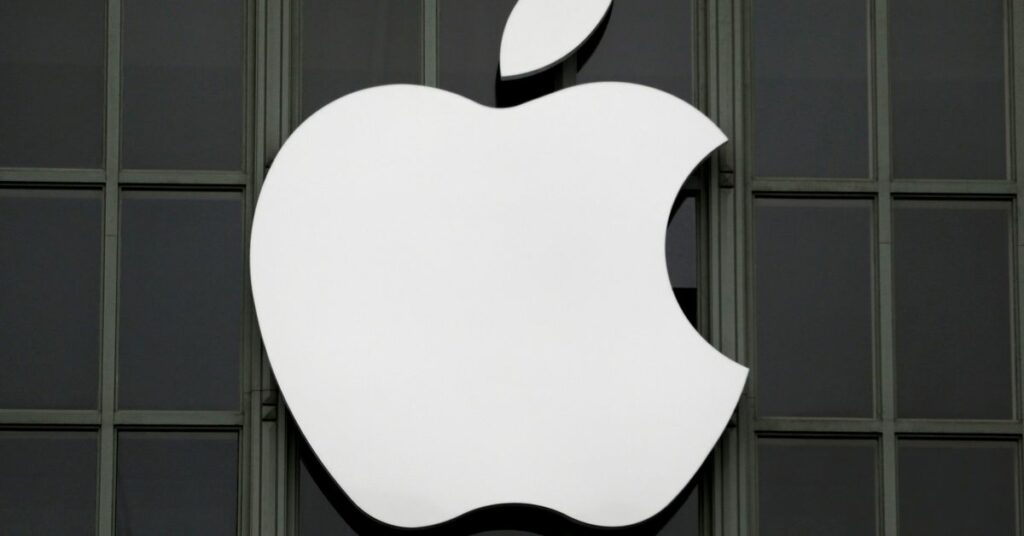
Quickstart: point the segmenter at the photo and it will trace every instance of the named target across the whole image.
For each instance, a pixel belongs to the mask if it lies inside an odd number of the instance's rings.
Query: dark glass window
[[[333,480],[312,456],[307,446],[299,460],[297,523],[299,536],[338,535],[354,535],[358,533],[347,523],[329,497],[337,497],[339,489]]]
[[[666,257],[670,280],[676,297],[685,315],[694,326],[698,326],[698,281],[699,277],[697,213],[696,208],[697,203],[695,198],[690,197],[682,200],[670,219],[666,235]]]
[[[124,4],[122,160],[124,168],[238,170],[242,167],[244,1],[237,0],[126,0]]]
[[[172,432],[119,432],[117,452],[116,512],[115,525],[118,536],[148,534],[237,535],[238,497],[238,450],[236,433],[226,432],[176,433]]]
[[[496,105],[496,82],[498,78],[498,64],[501,38],[506,20],[514,5],[516,0],[491,0],[484,2],[477,0],[439,0],[438,42],[438,74],[440,87],[460,94],[484,104]]]
[[[0,3],[0,161],[0,167],[70,167],[99,168],[103,162],[104,117],[105,107],[106,0],[6,0]]]
[[[420,83],[422,79],[422,3],[403,0],[303,0],[301,18],[301,96],[302,118],[306,117],[334,99],[362,88],[389,83]]]
[[[890,26],[890,68],[894,175],[904,178],[1002,179],[1006,177],[1006,107],[1004,99],[1004,0],[893,0],[889,2]]]
[[[582,48],[578,60],[579,73],[577,78],[578,82],[607,81],[623,81],[641,84],[664,90],[686,100],[692,100],[693,72],[693,6],[691,0],[630,0],[613,3],[606,27]]]
[[[4,534],[15,535],[90,535],[96,533],[97,491],[97,447],[96,434],[91,432],[0,431],[0,525]]]
[[[125,192],[121,211],[121,280],[119,306],[119,351],[118,402],[121,409],[238,409],[239,397],[244,241],[241,196],[235,193],[153,192]]]
[[[876,465],[877,451],[874,441],[820,440],[795,440],[773,439],[760,441],[758,451],[759,536],[863,536],[878,533]]]
[[[809,177],[868,177],[868,97],[867,6],[865,2],[846,0],[758,0],[751,3],[752,44],[750,50],[753,73],[753,127],[754,173],[759,176]]]
[[[894,211],[894,289],[895,355],[899,418],[1012,419],[1013,367],[1011,309],[1011,205],[1003,202],[898,201]]]
[[[79,409],[96,408],[101,315],[102,195],[100,191],[30,190],[0,190],[0,342],[0,408]]]
[[[982,443],[905,441],[900,443],[898,463],[898,489],[899,531],[901,536],[958,536],[969,534],[992,536],[1009,536],[1018,534],[1017,526],[1019,498],[1016,481],[1018,453],[1016,443]]]
[[[873,413],[873,210],[869,200],[785,199],[760,198],[755,201],[755,283],[757,350],[758,410],[761,415],[796,416],[870,417]]]

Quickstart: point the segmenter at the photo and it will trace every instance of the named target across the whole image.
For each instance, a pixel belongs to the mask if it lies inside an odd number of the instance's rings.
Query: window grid
[[[878,444],[878,534],[888,536],[899,534],[897,463],[899,446],[917,440],[942,443],[958,439],[971,444],[997,441],[1014,444],[1017,455],[1015,482],[1018,506],[1021,498],[1022,437],[1021,400],[1024,360],[1020,339],[1024,329],[1019,307],[1023,302],[1024,208],[1019,200],[1024,193],[1024,182],[1016,175],[1024,161],[1024,141],[1019,133],[1024,124],[1024,56],[1014,45],[1024,30],[1024,1],[1005,0],[1006,26],[1004,49],[1006,53],[1005,89],[1007,104],[1007,180],[901,179],[893,178],[892,130],[889,65],[890,35],[888,13],[892,0],[865,0],[868,13],[868,49],[870,174],[867,178],[845,179],[805,177],[756,177],[752,171],[752,90],[735,95],[741,110],[735,126],[741,150],[737,158],[738,188],[742,188],[742,209],[747,216],[735,218],[747,262],[737,261],[736,267],[745,273],[738,293],[745,296],[745,317],[737,320],[751,327],[744,330],[746,350],[738,352],[738,359],[752,369],[745,396],[739,407],[742,449],[738,463],[747,470],[741,503],[749,534],[758,534],[758,445],[761,440],[778,438],[812,440],[844,439],[870,441]],[[876,406],[874,419],[767,417],[757,415],[757,363],[755,333],[754,236],[753,201],[771,197],[830,199],[871,199],[874,203],[875,321],[874,354]],[[1013,406],[1013,420],[958,420],[897,418],[893,319],[893,202],[910,199],[960,201],[977,200],[1010,202],[1015,223],[1011,225],[1011,279]],[[751,77],[751,5],[755,0],[720,0],[720,4],[732,5],[737,15],[736,55],[732,58],[743,81]],[[1022,531],[1021,508],[1017,506],[1016,533]]]
[[[260,366],[254,315],[247,290],[243,296],[241,322],[243,343],[237,359],[240,378],[238,411],[116,410],[117,342],[117,305],[119,278],[119,216],[122,190],[186,191],[190,192],[221,191],[241,194],[244,232],[247,238],[254,202],[252,182],[254,176],[255,128],[263,119],[256,114],[257,84],[256,59],[263,54],[256,46],[256,19],[265,20],[266,1],[260,0],[241,0],[243,32],[242,81],[243,109],[240,114],[243,158],[237,171],[169,170],[129,170],[120,168],[121,157],[122,41],[124,30],[123,12],[129,0],[108,0],[106,6],[105,109],[103,131],[104,153],[102,169],[0,168],[0,188],[47,189],[86,189],[103,191],[101,261],[102,271],[98,408],[90,410],[17,410],[0,408],[0,430],[91,431],[97,435],[97,535],[114,535],[117,435],[123,431],[193,432],[226,432],[236,438],[237,480],[236,524],[241,535],[250,533],[249,500],[251,443],[243,432],[249,414],[250,385],[258,385]],[[246,269],[245,288],[249,284]]]

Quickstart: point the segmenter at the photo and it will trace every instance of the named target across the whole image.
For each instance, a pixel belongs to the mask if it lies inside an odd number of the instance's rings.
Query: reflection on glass
[[[97,191],[37,190],[0,189],[0,344],[0,408],[73,409],[96,408],[100,335],[101,301],[102,193]]]
[[[144,534],[191,535],[233,535],[237,534],[238,498],[238,454],[237,435],[232,432],[120,432],[118,436],[115,527],[117,536],[132,536]]]
[[[96,533],[97,491],[97,440],[95,432],[66,432],[0,431],[0,531],[5,535],[91,535]]]
[[[989,419],[1010,419],[1013,415],[1013,377],[1011,239],[1011,206],[1009,202],[899,201],[895,203],[893,225],[894,327],[898,417],[906,418]]]
[[[610,16],[602,33],[595,34],[593,43],[586,44],[579,58],[578,82],[607,81],[621,81],[641,84],[657,88],[692,102],[693,70],[693,6],[691,0],[630,0],[613,3]]]
[[[121,409],[226,410],[239,408],[239,390],[243,285],[243,250],[244,238],[241,197],[238,193],[154,192],[126,192],[122,197],[119,311],[118,404]]]
[[[868,100],[867,3],[862,1],[838,0],[758,0],[751,2],[754,150],[754,173],[759,176],[806,177],[868,177]]]
[[[889,33],[893,161],[895,176],[902,178],[1002,179],[1006,178],[1006,157],[1005,50],[1004,0],[889,0]]]
[[[772,439],[759,441],[758,450],[758,523],[760,536],[861,536],[878,534],[877,491],[876,473],[877,455],[875,442],[868,440],[805,440]]]
[[[238,0],[125,0],[124,5],[122,159],[124,168],[238,170],[242,167],[244,1]]]
[[[103,123],[105,107],[106,0],[6,0],[0,4],[0,134],[0,167],[65,167],[98,168],[103,164]]]
[[[786,199],[760,198],[755,200],[754,216],[755,228],[754,247],[758,410],[763,416],[871,417],[873,413],[873,356],[874,352],[872,203],[868,200]]]
[[[900,536],[959,536],[969,534],[992,536],[1009,536],[1018,534],[1018,452],[1016,442],[943,442],[905,441],[900,443],[898,459],[898,506]]]
[[[302,0],[301,5],[301,95],[302,119],[334,99],[363,88],[390,83],[420,83],[422,78],[422,2],[411,2],[407,0]]]

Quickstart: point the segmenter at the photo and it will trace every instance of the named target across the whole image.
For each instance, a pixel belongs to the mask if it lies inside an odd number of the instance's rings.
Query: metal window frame
[[[741,446],[735,463],[741,468],[738,530],[727,534],[757,535],[757,446],[759,438],[859,438],[878,442],[879,535],[898,535],[897,470],[899,441],[920,439],[1010,442],[1018,451],[1016,482],[1019,505],[1021,498],[1022,435],[1021,400],[1024,363],[1021,341],[1024,328],[1019,305],[1024,302],[1024,267],[1020,261],[1024,252],[1024,208],[1020,202],[1024,186],[1017,173],[1024,161],[1024,106],[1024,55],[1014,45],[1024,31],[1024,0],[1004,0],[1006,23],[1005,27],[1008,171],[1003,180],[896,179],[892,170],[888,11],[891,0],[864,0],[868,12],[870,177],[855,179],[753,177],[750,164],[751,91],[734,92],[733,103],[738,109],[735,125],[737,136],[737,182],[743,214],[730,222],[741,236],[739,257],[753,256],[753,203],[756,198],[775,196],[869,198],[875,202],[875,282],[876,414],[874,419],[825,419],[761,417],[756,414],[756,345],[754,329],[739,329],[744,334],[737,357],[753,369],[746,397],[740,408]],[[1010,201],[1016,221],[1009,231],[1016,248],[1011,251],[1012,273],[1012,369],[1015,377],[1013,399],[1014,419],[1008,421],[903,419],[896,418],[896,388],[893,348],[893,200],[921,198],[951,200],[992,199]],[[717,0],[731,7],[734,20],[732,68],[744,87],[750,87],[750,3],[757,0]],[[737,283],[743,315],[736,320],[745,327],[755,325],[753,268],[751,262],[737,262],[736,271],[742,274]],[[1024,511],[1018,506],[1017,533],[1022,531]]]

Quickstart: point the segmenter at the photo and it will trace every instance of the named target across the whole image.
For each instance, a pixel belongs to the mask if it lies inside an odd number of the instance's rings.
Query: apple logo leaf
[[[502,79],[507,80],[527,77],[560,63],[582,46],[600,24],[610,8],[612,0],[519,0],[507,20],[502,37],[499,66]]]

